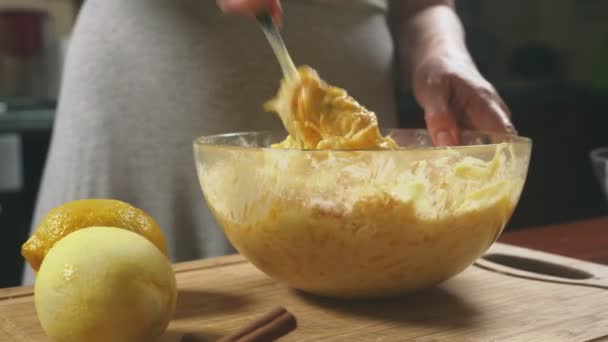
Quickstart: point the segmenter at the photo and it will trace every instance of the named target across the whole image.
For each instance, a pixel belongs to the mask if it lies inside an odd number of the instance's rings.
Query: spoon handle
[[[274,24],[270,15],[267,11],[258,15],[257,19],[264,33],[267,38],[276,57],[279,63],[285,78],[292,81],[297,80],[298,76],[297,70],[285,46],[281,36],[278,30]]]

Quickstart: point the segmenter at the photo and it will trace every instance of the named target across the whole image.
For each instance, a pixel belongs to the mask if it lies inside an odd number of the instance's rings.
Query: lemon
[[[161,229],[153,219],[142,210],[122,201],[107,199],[84,199],[66,203],[53,209],[44,217],[34,233],[22,246],[22,254],[34,271],[38,271],[39,267],[49,250],[63,237],[77,230],[93,226],[108,226],[126,229],[137,233],[147,238],[167,256],[167,244]]]
[[[51,339],[59,341],[88,341],[93,342],[150,341],[162,334],[166,328],[174,311],[177,297],[175,276],[168,260],[150,241],[131,231],[109,227],[91,227],[74,232],[61,239],[47,254],[39,270],[35,284],[35,301],[37,314],[43,328]]]

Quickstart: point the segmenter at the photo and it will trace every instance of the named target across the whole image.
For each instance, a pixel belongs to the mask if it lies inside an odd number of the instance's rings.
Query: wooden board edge
[[[6,300],[17,298],[32,296],[34,292],[34,290],[33,286],[22,286],[20,287],[12,287],[8,288],[0,289],[0,302]]]
[[[486,255],[493,253],[503,253],[522,256],[536,259],[550,262],[555,264],[559,264],[580,269],[601,277],[608,277],[608,266],[601,264],[579,259],[564,256],[533,249],[508,244],[499,242],[496,242],[483,254]]]

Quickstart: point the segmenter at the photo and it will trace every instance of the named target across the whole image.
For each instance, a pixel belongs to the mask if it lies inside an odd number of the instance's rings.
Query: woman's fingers
[[[268,0],[218,0],[217,3],[221,10],[227,13],[253,15],[268,8]]]
[[[253,16],[263,11],[269,11],[276,23],[280,23],[281,17],[281,8],[279,0],[217,0],[218,5],[223,12],[233,14],[237,14]]]
[[[462,129],[469,129],[517,134],[511,119],[511,114],[507,106],[492,85],[486,81],[469,60],[462,61],[456,56],[436,56],[429,58],[415,70],[413,81],[414,93],[419,104],[424,110],[427,128],[435,145],[456,145],[460,144]]]
[[[434,80],[428,80],[427,85],[428,88],[419,96],[421,108],[423,108],[426,125],[434,145],[437,146],[451,146],[460,144],[460,132],[458,120],[453,109],[450,105],[451,92],[452,90],[448,80],[444,78]]]
[[[490,86],[486,87],[476,87],[465,82],[457,82],[459,89],[455,92],[460,93],[463,113],[466,117],[471,129],[486,131],[498,132],[517,133],[511,121],[511,114],[508,108],[504,102],[494,89]]]

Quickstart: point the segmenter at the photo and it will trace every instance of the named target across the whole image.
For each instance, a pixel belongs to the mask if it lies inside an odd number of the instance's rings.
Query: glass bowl
[[[363,298],[392,296],[435,285],[461,272],[482,255],[499,236],[513,213],[523,188],[527,174],[532,144],[530,139],[512,135],[478,132],[463,132],[463,146],[447,148],[433,147],[426,130],[393,129],[386,131],[403,149],[385,151],[377,150],[299,150],[269,148],[286,137],[284,132],[248,132],[199,137],[194,142],[194,153],[198,175],[205,199],[217,221],[234,247],[254,265],[269,276],[293,288],[323,296],[338,298]]]

